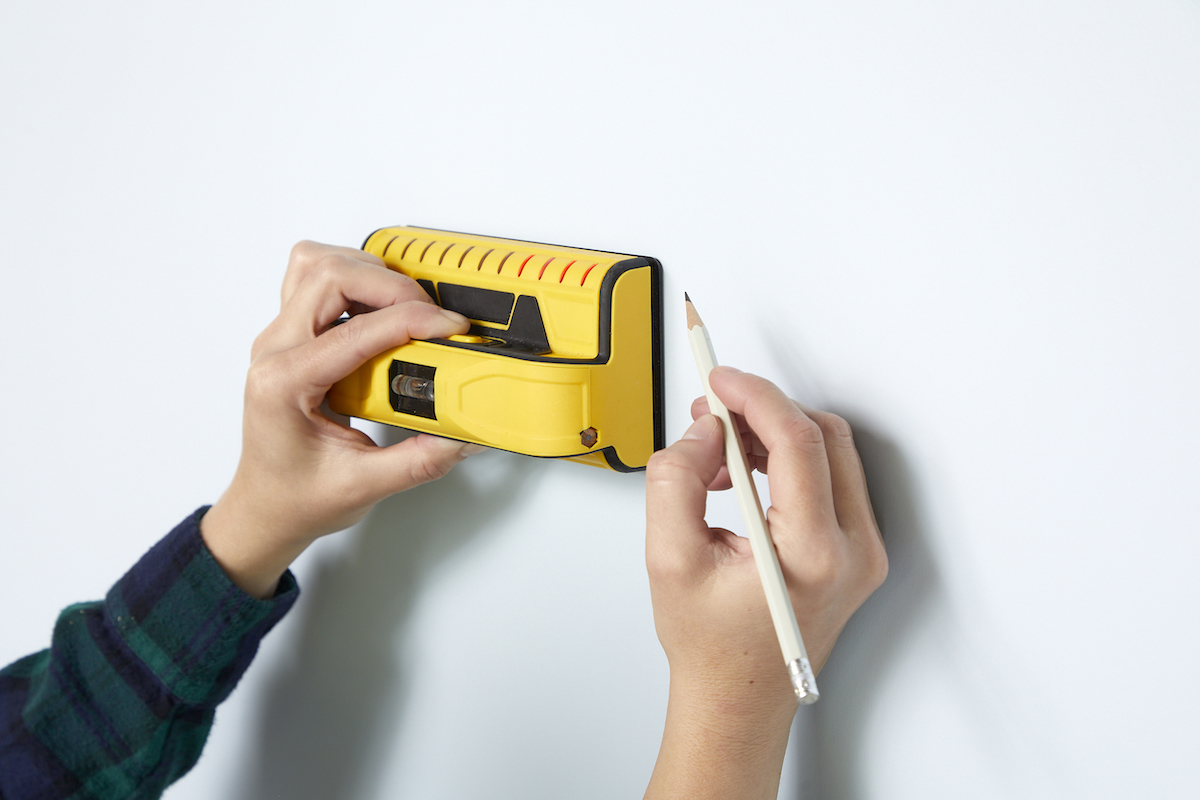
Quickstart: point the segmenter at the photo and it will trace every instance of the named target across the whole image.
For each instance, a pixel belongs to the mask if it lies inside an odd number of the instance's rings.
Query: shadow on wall
[[[811,754],[805,761],[806,774],[802,777],[803,797],[854,800],[867,796],[861,779],[870,771],[861,756],[872,709],[880,702],[880,692],[907,642],[913,640],[917,628],[944,599],[945,591],[941,584],[918,500],[921,496],[900,450],[891,442],[851,416],[845,414],[852,427],[867,478],[868,488],[889,556],[889,577],[848,623],[820,677],[823,698],[810,711],[811,742],[804,744]]]
[[[855,800],[866,796],[863,778],[870,770],[861,757],[871,713],[879,704],[881,691],[906,646],[915,638],[917,630],[949,602],[940,578],[920,500],[923,495],[902,452],[890,439],[862,419],[823,398],[814,371],[795,350],[780,343],[795,340],[767,326],[763,342],[781,372],[782,386],[794,399],[841,414],[850,423],[863,464],[872,505],[885,540],[889,561],[889,577],[848,622],[818,680],[823,698],[810,708],[799,710],[797,729],[808,736],[795,744],[800,748],[798,786],[801,798]]]
[[[899,687],[891,678],[900,668],[900,661],[916,655],[936,678],[920,688],[929,691],[934,684],[958,715],[955,743],[959,756],[975,760],[975,784],[980,796],[1012,797],[1047,792],[1049,797],[1070,795],[1051,754],[1055,743],[1036,727],[1041,711],[1036,697],[1028,692],[1029,679],[1017,665],[999,663],[992,652],[1018,652],[1018,646],[1003,641],[986,615],[966,597],[953,594],[937,556],[923,499],[937,496],[917,481],[900,448],[849,413],[844,414],[854,430],[873,504],[889,555],[890,572],[886,581],[849,622],[822,674],[822,688],[828,696],[812,708],[809,774],[803,797],[859,800],[868,796],[866,779],[873,771],[863,754],[871,725],[882,707],[894,719],[896,704],[911,704],[912,697],[883,696],[884,687],[894,693]],[[969,564],[947,552],[948,560],[956,566],[955,583],[971,587]],[[925,720],[908,716],[906,726],[917,736]],[[921,651],[933,644],[939,649]]]
[[[374,796],[381,762],[397,732],[396,708],[409,688],[396,647],[429,574],[448,557],[480,536],[524,494],[541,467],[531,459],[506,459],[501,479],[481,481],[487,461],[499,457],[485,454],[456,468],[447,477],[381,502],[350,536],[355,538],[337,559],[323,565],[304,587],[304,617],[288,663],[270,679],[260,706],[256,749],[245,756],[238,799],[343,800]]]

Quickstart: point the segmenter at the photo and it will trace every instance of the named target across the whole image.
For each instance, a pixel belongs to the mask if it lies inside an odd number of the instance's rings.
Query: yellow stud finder
[[[643,470],[652,452],[664,446],[662,342],[662,265],[654,258],[410,227],[378,229],[366,239],[362,249],[383,259],[387,267],[414,278],[437,304],[470,318],[470,333],[445,339],[411,342],[378,355],[331,388],[329,406],[338,413],[532,456],[564,458],[624,472]]]

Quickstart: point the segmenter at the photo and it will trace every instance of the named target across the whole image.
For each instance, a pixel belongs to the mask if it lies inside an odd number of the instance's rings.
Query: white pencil
[[[784,660],[799,702],[806,705],[817,701],[819,694],[778,559],[750,470],[740,432],[734,423],[727,408],[714,394],[709,383],[709,374],[717,365],[717,360],[708,334],[689,297],[685,294],[689,339],[707,397],[710,411],[721,420],[724,433],[727,466],[739,503]]]

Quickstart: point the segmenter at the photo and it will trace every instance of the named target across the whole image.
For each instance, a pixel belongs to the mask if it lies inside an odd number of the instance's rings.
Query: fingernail
[[[440,311],[446,318],[458,324],[465,324],[469,322],[468,318],[461,314],[441,307]]]
[[[709,414],[703,416],[695,422],[688,429],[681,438],[689,440],[701,440],[706,439],[719,432],[720,428],[718,420],[714,415]]]
[[[726,365],[719,365],[712,371],[721,371],[726,372],[732,374],[741,374],[742,371],[734,367]]]
[[[465,458],[482,453],[490,448],[480,444],[469,443],[471,444],[465,444],[460,448],[459,453],[461,457]]]

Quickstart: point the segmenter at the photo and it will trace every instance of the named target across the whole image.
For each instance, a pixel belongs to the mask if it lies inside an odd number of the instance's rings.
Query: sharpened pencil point
[[[704,325],[685,291],[686,309],[686,318],[689,331],[699,325]]]

